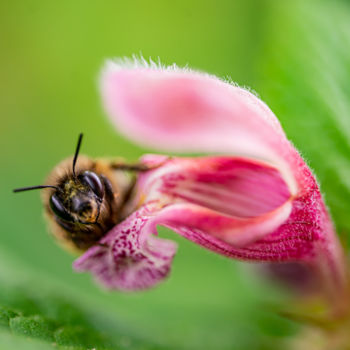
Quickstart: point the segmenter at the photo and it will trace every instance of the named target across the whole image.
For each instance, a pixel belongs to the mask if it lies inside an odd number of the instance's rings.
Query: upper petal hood
[[[102,74],[101,83],[103,103],[112,121],[125,135],[141,145],[147,145],[165,151],[182,151],[236,154],[252,157],[271,162],[279,167],[293,191],[296,190],[296,183],[302,184],[303,177],[298,166],[299,156],[286,137],[277,119],[270,109],[259,99],[248,91],[206,74],[175,68],[161,69],[154,67],[130,66],[109,61]]]
[[[271,148],[286,139],[278,121],[268,107],[252,94],[245,90],[222,81],[212,76],[185,70],[163,70],[144,67],[131,68],[121,66],[117,63],[109,62],[103,73],[101,83],[103,100],[109,114],[120,130],[124,132],[137,143],[150,145],[156,148],[169,151],[232,152],[255,155],[260,155],[265,158],[269,148],[272,156],[279,151]],[[260,146],[260,150],[255,149]]]

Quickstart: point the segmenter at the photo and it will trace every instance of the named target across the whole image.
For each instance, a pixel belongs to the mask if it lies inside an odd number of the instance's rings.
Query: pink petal
[[[227,215],[239,217],[255,217],[271,211],[285,203],[291,196],[288,186],[278,169],[267,163],[247,158],[222,156],[187,158],[174,158],[170,159],[160,167],[140,176],[148,179],[139,190],[144,191],[146,198],[154,198],[158,192],[158,196],[170,196],[173,202],[176,198],[207,207]]]
[[[284,168],[288,162],[294,162],[293,158],[295,151],[288,141],[276,117],[266,105],[254,95],[246,90],[225,82],[213,76],[188,70],[151,68],[139,66],[135,68],[121,65],[117,63],[109,62],[102,75],[101,86],[103,102],[109,116],[118,129],[137,143],[157,148],[163,151],[219,152],[224,153],[245,155],[272,161]]]
[[[171,204],[162,208],[157,202],[141,208],[122,223],[114,227],[101,242],[102,246],[94,246],[74,262],[74,268],[78,271],[90,271],[101,284],[110,289],[125,290],[137,290],[151,287],[157,284],[168,276],[176,247],[173,242],[153,237],[151,233],[156,234],[156,225],[163,225],[173,230],[188,239],[206,248],[222,255],[247,261],[299,262],[305,265],[307,269],[313,271],[314,281],[326,291],[333,299],[343,289],[344,277],[341,273],[342,268],[336,258],[339,254],[337,245],[332,245],[332,236],[324,237],[323,230],[323,224],[327,218],[323,207],[318,207],[316,211],[308,205],[316,200],[319,194],[316,190],[309,198],[294,202],[292,212],[286,222],[275,229],[263,238],[245,246],[236,246],[227,242],[207,231],[201,228],[201,222],[215,213],[208,213],[206,209],[192,204]],[[249,233],[249,229],[242,228],[244,232]],[[215,219],[220,219],[218,214]]]
[[[277,119],[265,104],[254,95],[245,90],[205,74],[176,68],[166,69],[153,66],[125,66],[110,62],[103,73],[101,83],[103,102],[112,121],[121,131],[136,142],[152,146],[162,150],[221,153],[240,156],[231,157],[191,158],[166,160],[151,156],[144,158],[145,163],[159,162],[159,169],[148,172],[138,180],[139,191],[138,204],[157,203],[156,217],[152,221],[169,227],[189,239],[207,248],[222,254],[246,260],[259,261],[298,262],[307,264],[318,273],[326,289],[335,289],[345,284],[344,262],[341,249],[315,179],[306,164],[286,137]]]
[[[171,202],[171,213],[178,211],[178,216],[185,218],[189,226],[197,228],[236,246],[244,245],[261,237],[271,232],[284,222],[289,216],[292,206],[292,196],[286,183],[277,169],[265,163],[236,157],[203,157],[199,158],[174,158],[168,161],[161,167],[140,177],[138,192],[145,202],[159,199],[163,204]]]
[[[150,235],[156,232],[152,214],[149,209],[149,206],[145,207],[134,213],[123,222],[115,227],[100,241],[100,245],[97,245],[91,248],[83,255],[74,262],[74,268],[78,271],[90,271],[101,284],[110,289],[126,290],[135,290],[148,288],[156,284],[167,276],[170,270],[172,261],[176,251],[176,244],[168,240],[160,239]]]
[[[205,157],[201,158],[174,158],[169,160],[162,166],[141,176],[139,194],[147,204],[109,232],[101,242],[102,246],[94,246],[73,264],[78,271],[91,271],[102,284],[109,288],[124,290],[135,290],[150,287],[158,283],[168,275],[176,248],[172,242],[161,240],[150,234],[156,234],[156,225],[166,226],[188,239],[208,249],[223,255],[248,261],[301,262],[312,270],[316,281],[325,288],[339,288],[344,284],[339,248],[317,187],[312,188],[304,197],[291,199],[286,185],[277,170],[264,163],[235,157]],[[186,191],[187,197],[173,198],[174,189],[183,188],[183,184],[198,183],[205,183],[203,195],[208,195],[207,200],[199,201],[195,191]],[[220,189],[222,202],[232,206],[232,212],[210,200],[211,187],[217,191]],[[246,191],[245,196],[252,195],[253,199],[242,205],[243,211],[234,202],[237,198],[235,192]],[[147,162],[155,164],[165,158],[157,156],[147,156]],[[255,206],[254,199],[258,204],[269,194],[272,200],[263,206]],[[261,196],[254,197],[254,188]],[[241,186],[234,186],[236,180]]]
[[[304,176],[305,164],[297,152],[287,139],[275,115],[260,99],[248,91],[223,81],[213,76],[185,69],[171,68],[167,69],[137,64],[133,66],[121,63],[108,62],[102,74],[101,87],[103,103],[111,120],[119,130],[139,144],[150,146],[161,150],[237,154],[267,161],[276,165],[283,174],[292,192],[304,190],[309,184],[308,177]]]

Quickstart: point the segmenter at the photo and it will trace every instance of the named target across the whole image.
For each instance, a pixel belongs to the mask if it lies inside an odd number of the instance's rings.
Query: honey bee
[[[98,243],[101,238],[114,226],[127,217],[132,211],[131,204],[136,181],[135,174],[152,169],[142,164],[127,164],[122,162],[99,159],[94,160],[85,156],[80,155],[78,159],[83,134],[80,133],[74,156],[64,160],[53,169],[44,185],[19,188],[12,191],[19,192],[37,189],[46,189],[42,194],[45,215],[48,219],[50,230],[61,245],[71,251],[79,253]]]

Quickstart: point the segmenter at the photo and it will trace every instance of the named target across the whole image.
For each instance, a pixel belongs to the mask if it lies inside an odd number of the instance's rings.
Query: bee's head
[[[70,172],[64,176],[59,176],[60,181],[54,185],[35,186],[16,189],[13,192],[18,192],[35,189],[50,188],[54,189],[50,195],[49,200],[49,205],[53,213],[59,220],[70,223],[89,224],[96,224],[99,217],[101,204],[104,196],[104,185],[99,175],[92,171],[79,169],[76,173],[76,164],[83,135],[80,133],[73,161],[72,167]]]
[[[93,224],[97,222],[99,216],[101,203],[102,203],[104,195],[104,186],[98,174],[91,171],[84,171],[84,172],[65,179],[52,194],[50,198],[50,207],[54,214],[60,219],[68,222],[86,224]]]

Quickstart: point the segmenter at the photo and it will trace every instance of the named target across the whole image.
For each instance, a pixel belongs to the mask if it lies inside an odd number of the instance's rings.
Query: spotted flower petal
[[[97,280],[110,289],[126,290],[143,289],[150,287],[162,280],[167,276],[170,270],[173,257],[176,251],[176,244],[168,240],[157,238],[151,234],[156,233],[155,226],[156,218],[153,214],[153,210],[152,205],[147,205],[135,212],[120,224],[114,227],[100,242],[100,244],[91,248],[81,257],[74,262],[74,266],[77,271],[90,271],[95,275]]]
[[[137,289],[151,286],[165,277],[169,270],[175,247],[156,238],[151,234],[156,234],[156,225],[163,225],[210,250],[231,257],[253,261],[300,263],[307,265],[308,271],[312,270],[326,293],[335,296],[334,291],[342,288],[345,282],[342,253],[316,181],[310,170],[286,137],[277,119],[267,106],[254,95],[247,91],[206,74],[173,68],[159,68],[155,66],[109,64],[102,75],[101,86],[104,105],[113,123],[125,134],[136,142],[163,150],[216,153],[222,156],[181,158],[150,155],[143,157],[142,162],[155,168],[139,176],[135,201],[136,212],[116,227],[101,241],[102,245],[92,248],[76,261],[75,267],[80,270],[90,270],[104,285],[119,289]],[[145,215],[144,210],[148,211],[145,226],[132,223]],[[133,234],[124,233],[131,227],[136,227]],[[123,247],[124,241],[129,242],[130,248]]]

